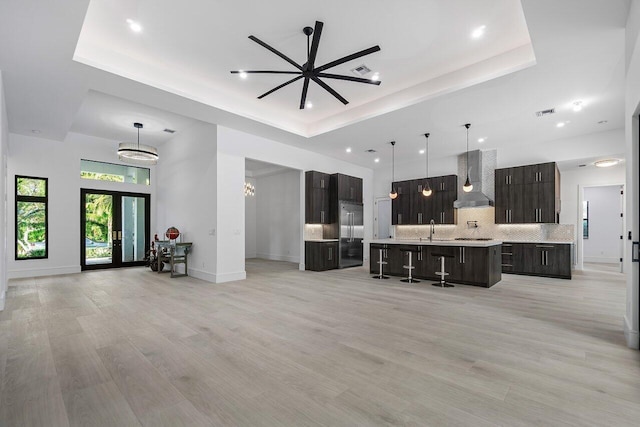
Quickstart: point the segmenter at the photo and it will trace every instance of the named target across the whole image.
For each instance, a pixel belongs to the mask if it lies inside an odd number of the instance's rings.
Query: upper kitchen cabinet
[[[392,201],[392,225],[414,225],[429,224],[432,219],[437,224],[455,224],[457,219],[456,213],[453,204],[457,197],[457,175],[428,178],[422,178],[413,180],[394,182],[393,186],[398,193],[398,197]],[[422,194],[422,188],[428,181],[433,192],[430,196],[426,197]]]
[[[330,175],[321,172],[313,171],[307,171],[305,174],[305,224],[328,224],[332,221],[329,209],[330,203],[330,196],[329,192],[330,182]]]
[[[495,172],[495,222],[499,224],[548,223],[555,223],[559,222],[560,202],[560,175],[556,164],[552,162],[512,168],[498,169]]]
[[[331,177],[331,189],[337,196],[337,200],[342,201],[347,201],[357,203],[363,203],[363,181],[361,178],[340,174],[333,174]]]
[[[398,196],[392,200],[392,225],[407,225],[412,224],[411,199],[411,190],[413,186],[413,181],[401,181],[392,183],[392,187],[396,190]]]

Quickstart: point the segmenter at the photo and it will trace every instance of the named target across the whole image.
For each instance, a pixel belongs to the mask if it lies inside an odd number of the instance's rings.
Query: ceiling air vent
[[[360,77],[362,77],[366,75],[371,72],[371,71],[372,70],[365,65],[363,64],[359,66],[352,69],[351,68],[351,72]]]
[[[376,150],[374,149],[368,149],[364,151],[367,153],[376,153]]]
[[[553,114],[555,113],[555,108],[552,108],[550,109],[539,111],[535,113],[537,117],[541,117]]]
[[[164,132],[166,132],[172,134],[176,132],[175,130],[166,128],[165,127]]]

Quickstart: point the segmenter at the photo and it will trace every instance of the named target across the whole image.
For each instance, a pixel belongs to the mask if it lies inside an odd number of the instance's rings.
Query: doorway
[[[384,239],[392,237],[391,234],[391,199],[386,197],[384,198],[377,198],[375,201],[374,233],[374,239]]]
[[[582,218],[583,260],[584,264],[589,264],[589,268],[595,268],[599,267],[613,269],[622,272],[623,264],[624,222],[622,214],[624,210],[623,185],[604,185],[598,186],[584,187],[583,195]]]
[[[133,266],[141,266],[145,264],[145,255],[149,249],[150,221],[150,194],[131,193],[97,190],[81,189],[81,270],[87,270]]]

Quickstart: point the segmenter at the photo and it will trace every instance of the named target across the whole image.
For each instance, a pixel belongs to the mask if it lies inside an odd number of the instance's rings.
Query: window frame
[[[29,176],[23,175],[15,175],[15,186],[14,190],[15,202],[15,219],[14,223],[15,229],[14,239],[15,251],[15,261],[44,259],[48,259],[49,236],[48,229],[48,178],[44,177]],[[45,251],[43,256],[18,257],[18,245],[18,206],[20,202],[44,203],[45,227]],[[26,196],[18,194],[18,183],[20,179],[27,179],[40,180],[44,181],[45,191],[45,196]]]
[[[95,179],[81,177],[81,180],[93,181],[104,182],[116,182],[117,184],[121,184],[140,185],[148,187],[151,186],[151,168],[138,165],[122,163],[107,162],[96,160],[81,158],[80,165],[80,175],[83,171],[82,162],[88,162],[100,164],[119,166],[126,167],[133,167],[139,169],[148,170],[148,179],[149,183],[139,183],[141,182],[133,183],[124,181],[120,182],[104,180],[93,180]],[[95,171],[91,173],[96,173]]]

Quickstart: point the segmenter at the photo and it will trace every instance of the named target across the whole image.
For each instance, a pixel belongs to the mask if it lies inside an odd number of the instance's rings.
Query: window
[[[589,202],[587,201],[583,201],[583,239],[588,239],[589,237]]]
[[[44,178],[21,176],[16,176],[16,224],[15,228],[16,244],[16,260],[31,259],[42,259],[48,257],[48,179]]]
[[[87,160],[81,159],[81,178],[87,179],[125,183],[132,183],[137,184],[150,185],[150,169],[133,166],[122,165],[96,161]]]

